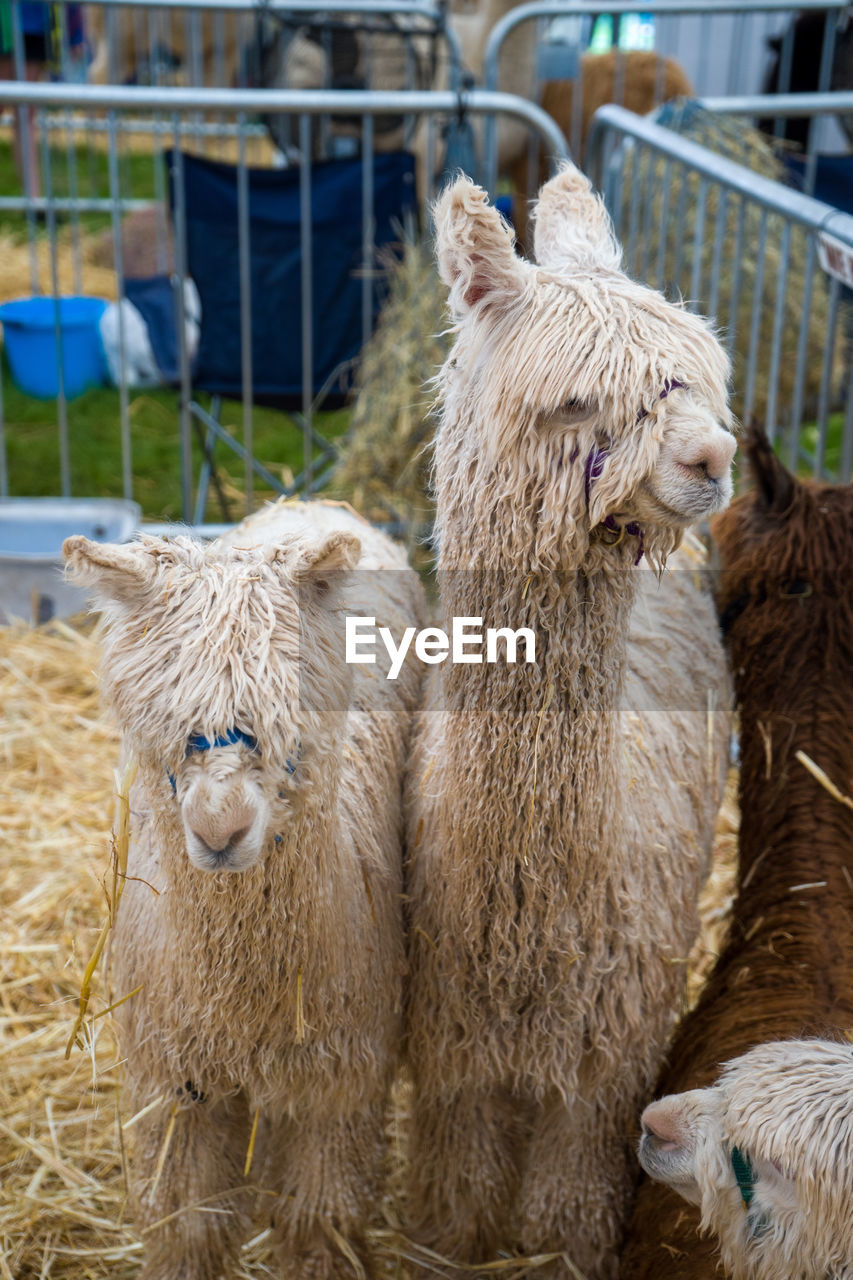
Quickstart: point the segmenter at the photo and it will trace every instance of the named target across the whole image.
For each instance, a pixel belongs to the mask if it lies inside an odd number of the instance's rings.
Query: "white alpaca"
[[[463,178],[445,191],[435,208],[438,259],[457,323],[456,342],[441,374],[442,418],[434,447],[443,617],[481,615],[491,626],[530,627],[536,634],[536,666],[437,667],[417,726],[408,798],[411,979],[409,1041],[415,1081],[415,1137],[410,1199],[415,1234],[423,1243],[465,1265],[485,1262],[502,1246],[566,1255],[550,1272],[612,1277],[632,1180],[628,1134],[659,1067],[682,989],[684,958],[698,928],[695,902],[706,867],[727,747],[728,682],[714,610],[694,563],[677,556],[662,582],[636,562],[662,564],[690,522],[726,505],[735,441],[727,429],[726,358],[705,322],[622,275],[608,216],[583,175],[570,165],[542,189],[536,213],[537,266],[515,256],[510,232],[480,190]]]
[[[639,1155],[646,1172],[701,1208],[703,1228],[718,1235],[724,1264],[733,1280],[846,1280],[853,1275],[853,1047],[848,1043],[792,1040],[767,1043],[726,1064],[715,1087],[665,1097],[645,1109]]]
[[[417,664],[406,666],[394,683],[382,678],[383,667],[350,667],[344,662],[344,611],[371,614],[396,632],[422,618],[422,591],[400,548],[339,506],[272,507],[211,547],[183,538],[110,546],[71,537],[64,550],[77,578],[91,586],[108,619],[103,661],[103,686],[139,767],[127,883],[112,942],[111,975],[117,996],[143,988],[117,1011],[126,1076],[122,1099],[125,1118],[143,1112],[131,1131],[132,1201],[151,1280],[212,1280],[234,1263],[259,1183],[284,1277],[352,1277],[352,1249],[369,1266],[363,1234],[378,1191],[386,1092],[399,1060],[403,958],[401,902],[401,774],[419,688]],[[259,1133],[250,1179],[244,1171],[255,1116]]]

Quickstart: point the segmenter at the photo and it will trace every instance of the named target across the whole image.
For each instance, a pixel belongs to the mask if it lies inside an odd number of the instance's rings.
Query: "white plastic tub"
[[[127,542],[139,526],[141,511],[137,503],[116,499],[21,498],[0,500],[0,624],[21,620],[35,624],[47,621],[54,617],[67,617],[86,609],[87,592],[64,581],[61,548],[65,538],[74,534],[83,534],[91,539],[107,542]]]

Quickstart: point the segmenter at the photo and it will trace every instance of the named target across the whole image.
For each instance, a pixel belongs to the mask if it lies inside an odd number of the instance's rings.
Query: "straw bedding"
[[[359,365],[348,436],[331,487],[373,521],[403,524],[416,547],[433,523],[434,509],[428,490],[433,428],[429,382],[437,373],[450,347],[446,313],[446,291],[435,269],[431,246],[410,236],[405,240],[403,256],[387,265],[388,295],[372,338],[364,348]]]
[[[70,227],[64,226],[59,229],[56,239],[56,259],[60,295],[79,293],[112,299],[117,297],[116,275],[111,265],[106,265],[96,259],[97,237],[81,233],[78,258],[79,278],[75,271],[75,251]],[[32,295],[31,266],[31,251],[26,239],[0,232],[0,257],[3,267],[0,277],[0,301]],[[51,252],[48,236],[39,233],[35,240],[39,287],[42,293],[52,293]]]
[[[97,1018],[112,999],[101,970],[95,972],[83,1035],[86,1047],[64,1056],[78,1009],[82,980],[106,916],[118,746],[116,733],[100,712],[96,680],[97,643],[90,627],[53,623],[36,631],[20,627],[0,628],[0,702],[5,712],[0,754],[0,992],[0,1280],[101,1280],[128,1280],[138,1269],[142,1247],[126,1217],[121,1133],[117,1120],[120,1070],[109,1015]],[[703,900],[704,933],[691,959],[691,994],[694,998],[719,946],[729,907],[735,856],[737,816],[732,778],[720,822],[712,877]],[[395,1275],[411,1249],[396,1230],[405,1137],[406,1089],[398,1089],[391,1117],[391,1196],[377,1208],[376,1239]],[[263,1223],[244,1252],[239,1275],[245,1280],[275,1275]],[[502,1265],[510,1273],[520,1270],[515,1262]]]

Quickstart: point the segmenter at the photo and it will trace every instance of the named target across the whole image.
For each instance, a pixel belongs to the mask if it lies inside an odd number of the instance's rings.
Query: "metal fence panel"
[[[733,360],[735,410],[744,418],[755,415],[762,420],[771,439],[780,440],[791,463],[828,479],[849,481],[852,449],[849,392],[851,360],[849,293],[839,277],[825,270],[827,236],[834,242],[841,272],[853,269],[853,217],[778,182],[772,181],[652,122],[611,105],[598,112],[590,142],[594,175],[604,191],[618,234],[627,247],[626,269],[708,315],[721,328]],[[629,232],[638,190],[653,190],[646,242],[641,248]],[[673,218],[671,185],[678,207]],[[659,188],[666,174],[666,198]]]
[[[460,97],[454,92],[286,91],[158,86],[130,87],[0,82],[0,106],[31,110],[43,162],[44,191],[40,198],[6,197],[0,204],[3,213],[28,219],[34,211],[45,210],[45,231],[32,230],[29,245],[34,253],[33,293],[67,294],[70,259],[75,290],[92,264],[80,263],[72,242],[91,248],[91,228],[108,215],[112,289],[118,302],[118,408],[116,430],[121,442],[122,487],[125,497],[139,496],[140,473],[134,454],[123,300],[127,267],[121,221],[128,213],[154,207],[158,257],[172,274],[177,338],[175,434],[179,444],[182,518],[197,523],[204,518],[203,502],[194,501],[193,440],[201,440],[205,450],[202,480],[212,479],[208,455],[218,441],[226,444],[246,465],[244,506],[252,506],[254,475],[281,491],[311,491],[320,481],[330,453],[316,431],[317,354],[313,343],[312,284],[312,119],[339,115],[358,123],[362,162],[358,206],[342,211],[360,235],[360,302],[356,333],[366,339],[373,322],[375,277],[373,161],[380,158],[373,121],[384,114],[401,113],[419,119],[432,140],[459,111]],[[254,457],[257,372],[253,362],[253,279],[250,269],[255,232],[248,208],[252,152],[262,135],[256,122],[260,114],[290,117],[301,144],[293,169],[300,189],[301,287],[292,304],[302,315],[301,402],[294,414],[303,440],[301,473],[284,483]],[[190,317],[183,283],[188,275],[185,156],[206,151],[202,127],[228,154],[236,185],[237,227],[234,256],[239,266],[239,309],[234,326],[240,353],[239,421],[223,434],[217,404],[203,404],[195,394],[188,340]],[[465,114],[476,117],[495,112],[524,125],[557,160],[569,152],[556,124],[535,105],[504,94],[473,91],[465,97]],[[88,136],[101,138],[99,156],[107,171],[94,195],[81,183],[73,191],[66,181],[63,141],[69,118]],[[58,395],[47,411],[56,413],[59,464],[53,490],[70,496],[75,437],[68,424],[68,396],[60,375]],[[8,417],[0,410],[0,497],[20,491],[7,449]],[[172,217],[166,216],[166,152],[171,152]],[[430,184],[422,182],[420,210],[424,221]],[[161,240],[168,222],[174,227],[174,243]]]
[[[792,23],[800,15],[827,14],[818,63],[805,71],[815,79],[814,89],[825,91],[831,89],[836,49],[853,38],[847,26],[845,0],[805,0],[804,4],[771,0],[722,0],[710,7],[705,0],[649,0],[640,8],[655,23],[653,51],[614,49],[609,61],[591,54],[586,46],[592,21],[606,16],[616,23],[639,8],[632,0],[533,0],[510,9],[491,29],[483,61],[485,87],[523,92],[552,109],[577,158],[583,163],[587,124],[595,110],[609,101],[645,115],[667,98],[690,90],[701,97],[759,93],[773,61],[778,57],[778,90],[787,92],[803,69],[796,66],[802,51],[795,49]],[[544,61],[534,51],[562,42],[565,48],[562,78],[574,84],[571,96],[534,73],[545,65],[551,75],[560,64],[554,59]],[[485,171],[490,184],[506,164],[507,146],[498,142],[495,127],[488,128]],[[778,135],[783,127],[781,118],[770,112],[773,131]],[[818,130],[813,130],[806,149],[819,146]],[[519,78],[525,65],[535,70],[523,85]],[[657,71],[650,81],[647,62],[652,58]],[[777,54],[768,46],[771,38],[781,44]],[[568,23],[574,34],[567,38]]]

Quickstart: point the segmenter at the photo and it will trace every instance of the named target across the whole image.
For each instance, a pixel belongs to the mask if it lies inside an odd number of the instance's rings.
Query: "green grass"
[[[824,466],[824,471],[837,476],[842,460],[842,446],[845,415],[841,412],[828,414]],[[816,450],[818,443],[818,427],[816,423],[803,424],[800,435],[801,446],[813,454]],[[803,464],[800,468],[800,474],[811,475],[811,470]],[[843,481],[847,477],[841,477]]]
[[[139,502],[146,517],[165,520],[181,518],[180,494],[179,403],[176,391],[162,388],[130,393],[129,409],[134,499]],[[60,465],[56,402],[32,399],[16,389],[4,367],[4,421],[10,492],[11,496],[46,496],[60,493]],[[68,404],[68,425],[72,494],[76,496],[122,496],[119,394],[113,389],[93,389]],[[254,454],[273,474],[286,482],[301,470],[303,459],[303,434],[284,413],[269,409],[253,408]],[[234,519],[243,514],[244,466],[237,456],[220,444],[215,456],[231,499],[229,515]],[[349,410],[320,414],[314,424],[327,439],[339,438],[348,426]],[[239,440],[242,436],[242,406],[229,400],[223,404],[222,421]],[[212,490],[205,517],[213,522],[224,519]],[[193,433],[193,474],[197,479],[202,451]],[[274,495],[256,477],[257,497]]]
[[[148,518],[159,519],[181,518],[180,495],[179,401],[175,389],[130,390],[130,411],[133,494]],[[61,492],[57,402],[32,399],[16,388],[3,361],[3,413],[10,495],[15,496],[48,496]],[[122,496],[119,393],[114,388],[93,389],[67,405],[72,494],[76,496]],[[253,407],[254,456],[286,483],[303,468],[303,435],[286,414],[274,410]],[[110,196],[107,152],[77,146],[72,152],[78,194],[81,198]],[[118,183],[123,197],[154,199],[154,158],[151,154],[121,154]],[[242,514],[245,473],[240,459],[220,444],[217,448],[217,464],[231,498],[230,513],[235,518]],[[69,195],[73,188],[68,148],[63,146],[50,148],[51,179],[55,196]],[[9,143],[0,143],[0,194],[20,195],[22,191]],[[320,414],[315,427],[327,438],[339,438],[348,427],[349,411]],[[27,227],[21,213],[0,211],[0,232],[22,241]],[[222,421],[238,439],[242,439],[242,406],[237,402],[224,402]],[[82,214],[79,221],[86,232],[95,232],[110,224],[109,214]],[[214,494],[208,504],[207,519],[217,521],[224,518]],[[193,474],[197,478],[201,460],[201,448],[193,433]],[[272,492],[257,480],[257,496],[272,496]]]
[[[110,198],[109,161],[107,151],[81,146],[71,148],[51,146],[49,150],[52,194],[57,197],[69,197],[75,188],[78,199]],[[155,196],[155,162],[163,165],[164,161],[149,154],[123,152],[119,155],[118,178],[119,195],[123,198],[154,200]],[[22,184],[15,167],[11,143],[0,141],[0,193],[6,196],[22,195]],[[26,221],[20,212],[0,211],[0,232],[10,235],[17,240],[26,237]],[[80,224],[86,231],[95,232],[110,224],[109,213],[80,213]],[[44,193],[42,150],[38,150],[40,184]],[[61,222],[68,215],[60,215]]]

